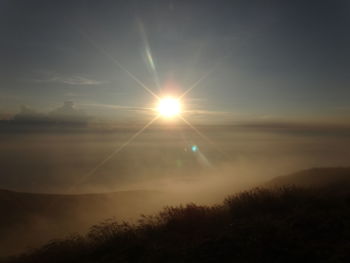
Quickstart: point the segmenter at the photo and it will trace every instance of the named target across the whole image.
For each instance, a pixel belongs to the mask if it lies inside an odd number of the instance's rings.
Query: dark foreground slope
[[[85,233],[93,223],[95,224],[107,218],[114,217],[120,219],[124,219],[137,218],[140,213],[153,213],[159,210],[166,204],[163,193],[154,191],[124,191],[112,193],[69,195],[47,194],[38,194],[24,193],[4,190],[0,190],[0,256],[8,255],[24,251],[29,247],[36,247],[44,244],[53,238],[61,238],[73,232]]]
[[[316,188],[322,188],[327,187],[335,190],[335,189],[347,191],[350,184],[350,167],[329,167],[325,168],[315,168],[304,170],[284,176],[279,176],[268,182],[265,186],[268,187],[295,186],[307,187]]]
[[[256,189],[229,197],[220,205],[208,207],[191,204],[183,207],[166,208],[154,217],[141,217],[139,223],[134,225],[126,223],[108,221],[92,227],[86,236],[75,236],[62,240],[53,241],[41,248],[7,261],[12,263],[29,262],[66,262],[246,262],[350,262],[350,192],[337,192],[327,188],[319,189],[304,189],[291,187],[272,190]]]

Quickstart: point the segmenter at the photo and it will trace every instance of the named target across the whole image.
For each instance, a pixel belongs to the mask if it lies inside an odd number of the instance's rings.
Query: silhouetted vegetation
[[[178,207],[167,207],[155,216],[142,216],[137,223],[117,222],[112,220],[108,220],[92,227],[86,236],[72,236],[63,240],[54,240],[40,248],[8,260],[12,263],[30,262],[163,262],[347,262],[350,258],[350,192],[329,191],[329,189],[305,189],[293,187],[286,187],[273,190],[259,188],[237,194],[227,198],[222,204],[210,207],[191,204]]]
[[[114,217],[120,219],[133,219],[138,218],[141,213],[145,213],[150,214],[160,210],[165,205],[171,204],[163,193],[155,191],[138,190],[130,191],[124,191],[95,194],[73,194],[69,195],[55,194],[26,193],[4,190],[0,190],[0,214],[5,216],[0,216],[0,257],[17,254],[21,252],[26,251],[28,247],[37,247],[41,246],[54,238],[62,238],[72,232],[79,233],[86,233],[91,225],[98,223],[107,218]]]

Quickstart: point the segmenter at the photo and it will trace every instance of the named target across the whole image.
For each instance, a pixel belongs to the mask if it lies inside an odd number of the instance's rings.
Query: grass
[[[338,193],[329,189],[304,189],[293,187],[286,187],[272,190],[258,188],[228,197],[222,204],[214,206],[200,206],[193,204],[176,207],[167,207],[154,216],[141,216],[137,223],[118,222],[113,220],[107,220],[97,225],[92,226],[89,232],[84,236],[74,235],[62,240],[54,240],[42,247],[3,261],[8,263],[33,262],[45,263],[66,262],[190,262],[345,262],[350,262],[350,193]]]

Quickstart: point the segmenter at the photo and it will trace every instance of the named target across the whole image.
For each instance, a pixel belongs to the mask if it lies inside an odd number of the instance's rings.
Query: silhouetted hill
[[[345,187],[345,191],[349,188],[350,184],[350,167],[333,167],[331,168],[314,168],[301,171],[288,175],[284,176],[280,176],[269,181],[265,186],[270,187],[274,187],[289,186],[293,185],[297,186],[306,187],[319,188],[332,186],[333,188],[337,188],[339,189]]]
[[[86,235],[74,235],[67,238],[54,240],[42,247],[5,261],[10,263],[33,262],[134,262],[324,262],[350,262],[350,186],[347,182],[349,168],[310,169],[288,176],[277,178],[272,181],[274,185],[298,185],[303,187],[292,186],[266,189],[258,188],[236,194],[225,199],[222,204],[211,206],[200,206],[193,204],[176,207],[167,207],[154,216],[140,216],[138,223],[108,220],[93,226]],[[342,191],[338,191],[337,179],[342,184]]]
[[[210,207],[191,204],[183,207],[169,207],[152,217],[141,217],[138,224],[108,221],[91,227],[87,235],[83,236],[76,235],[62,240],[55,240],[40,248],[7,261],[12,263],[31,262],[43,263],[92,262],[230,262],[350,262],[350,193],[336,194],[318,189],[301,189],[290,187],[271,190],[257,189],[241,193],[227,198],[222,204]]]
[[[51,239],[57,237],[62,237],[70,233],[85,232],[91,224],[94,224],[106,218],[114,217],[120,219],[128,219],[137,217],[140,213],[152,213],[158,210],[165,205],[165,201],[161,192],[149,191],[124,191],[112,193],[96,194],[68,195],[25,193],[4,190],[0,190],[0,256],[22,251],[26,248],[41,245]]]

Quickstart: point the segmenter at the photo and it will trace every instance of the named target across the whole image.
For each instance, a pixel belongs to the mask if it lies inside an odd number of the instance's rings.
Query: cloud
[[[20,112],[13,117],[13,118],[15,121],[24,122],[22,121],[29,122],[39,122],[46,121],[46,116],[43,114],[37,112],[33,109],[25,105],[21,105],[20,108]]]
[[[185,108],[182,114],[185,118],[191,118],[188,120],[197,120],[201,122],[208,123],[212,123],[225,122],[229,123],[235,119],[236,119],[237,114],[232,112],[217,111],[203,110],[197,109],[199,110],[186,110]],[[92,108],[98,108],[108,110],[114,110],[117,112],[130,112],[136,115],[139,114],[154,116],[157,114],[156,109],[151,107],[138,107],[134,106],[116,105],[107,104],[89,103],[85,103],[83,104],[79,104],[79,106],[87,107]],[[130,118],[131,118],[131,115],[125,115]]]
[[[149,113],[154,111],[154,109],[150,108],[142,107],[128,106],[120,105],[102,104],[80,104],[81,106],[96,107],[111,109],[129,111],[131,111],[145,113]]]
[[[74,102],[70,101],[65,101],[63,105],[53,110],[49,113],[49,118],[50,118],[57,121],[68,122],[83,122],[85,123],[88,119],[89,117],[82,111],[74,107]]]
[[[44,70],[44,71],[37,71],[38,77],[37,77],[30,80],[34,82],[45,83],[62,83],[70,85],[76,85],[80,86],[85,85],[99,85],[104,84],[107,82],[93,79],[83,75],[70,75],[59,73],[55,71]]]
[[[211,115],[220,116],[218,115],[223,116],[234,116],[235,114],[231,112],[219,111],[202,110],[189,110],[184,112],[187,113],[195,115]]]
[[[59,107],[54,109],[48,113],[39,113],[33,109],[27,106],[21,105],[20,112],[15,115],[12,120],[14,123],[30,125],[35,124],[54,126],[57,125],[86,125],[90,117],[80,110],[74,107],[74,103],[71,101],[66,101],[63,105]]]

